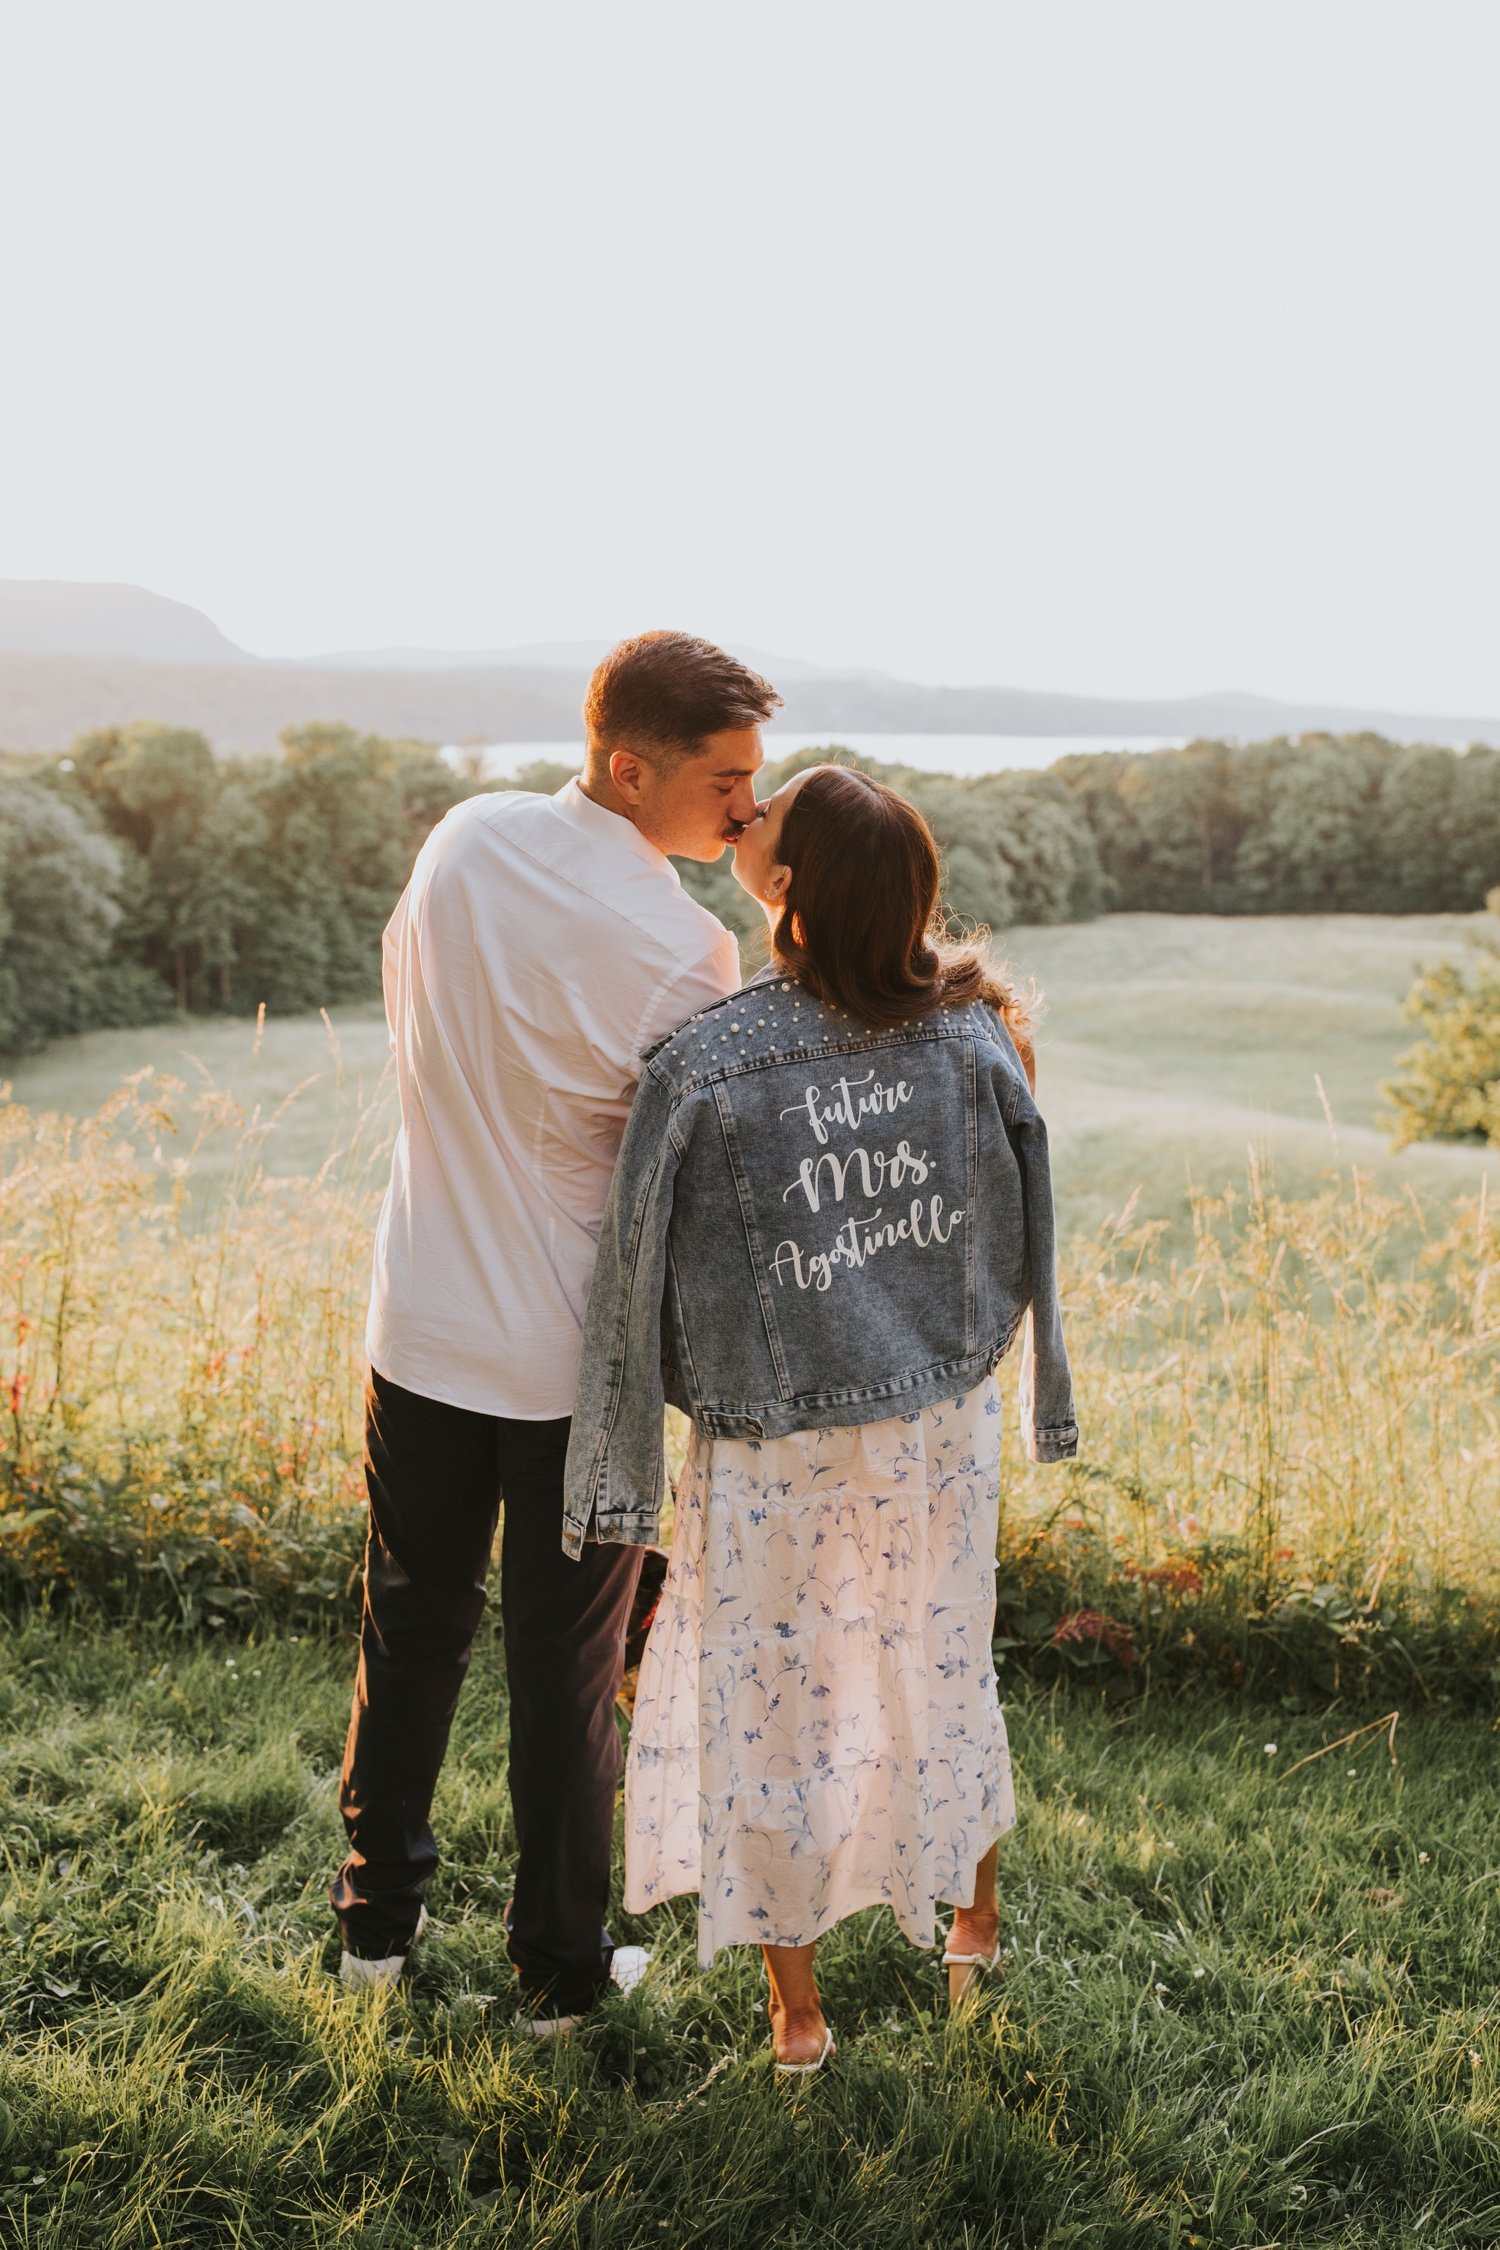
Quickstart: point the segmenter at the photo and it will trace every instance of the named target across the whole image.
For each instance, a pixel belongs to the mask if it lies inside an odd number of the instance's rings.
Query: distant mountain
[[[253,662],[199,610],[128,584],[0,579],[0,652],[121,658],[181,664]]]
[[[521,667],[563,670],[585,678],[614,642],[608,637],[592,640],[528,644],[492,651],[443,651],[421,648],[401,648],[336,653],[305,658],[266,660],[322,670],[408,670],[434,671]],[[777,656],[736,643],[734,654],[765,676],[779,682],[823,676],[826,670],[801,660]]]
[[[366,730],[447,743],[576,741],[585,679],[606,642],[546,643],[491,653],[398,649],[303,660],[259,659],[236,647],[200,612],[131,586],[0,580],[0,747],[59,749],[88,728],[146,717],[200,729],[224,751],[268,749],[284,727],[318,718],[341,719]],[[1377,731],[1398,740],[1500,743],[1500,720],[1383,712],[1347,705],[1284,702],[1233,692],[1151,699],[1085,697],[1001,687],[939,687],[865,673],[831,671],[738,646],[786,695],[780,724],[803,733],[957,733],[1115,737],[1228,736],[1242,739],[1317,731]]]
[[[582,677],[554,669],[340,671],[249,661],[235,665],[134,663],[123,660],[0,654],[0,748],[60,749],[88,729],[141,718],[200,730],[223,752],[272,749],[283,728],[317,719],[343,720],[363,730],[442,743],[579,739]]]
[[[604,638],[594,641],[546,643],[483,651],[443,650],[420,647],[399,647],[327,653],[300,658],[275,658],[262,660],[279,665],[318,671],[415,671],[424,673],[521,667],[560,670],[586,676],[612,643]]]
[[[1225,690],[1178,698],[1102,698],[986,686],[947,688],[876,677],[849,679],[819,675],[788,689],[783,722],[802,731],[844,728],[850,731],[1104,737],[1167,736],[1252,739],[1317,732],[1377,732],[1396,740],[1466,744],[1480,740],[1500,746],[1500,720],[1372,710],[1366,707],[1283,701]]]

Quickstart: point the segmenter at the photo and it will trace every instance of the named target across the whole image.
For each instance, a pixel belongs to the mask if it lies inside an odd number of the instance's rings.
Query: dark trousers
[[[604,1927],[621,1748],[615,1717],[626,1630],[643,1551],[621,1545],[587,1545],[576,1563],[562,1553],[563,1472],[569,1421],[531,1422],[481,1414],[421,1397],[372,1372],[366,1395],[366,1478],[370,1510],[359,1662],[339,1800],[351,1849],[330,1893],[349,1952],[376,1959],[407,1949],[438,1853],[428,1815],[481,1614],[499,1504],[503,1498],[501,1605],[510,1708],[509,1782],[519,1851],[507,1947],[524,1989],[560,2014],[587,2008],[607,1982],[610,1950]]]

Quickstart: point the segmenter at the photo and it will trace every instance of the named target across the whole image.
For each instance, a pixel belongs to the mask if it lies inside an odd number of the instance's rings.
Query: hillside
[[[0,653],[0,747],[21,750],[61,749],[87,729],[145,718],[200,730],[221,751],[239,753],[271,748],[284,727],[319,719],[341,720],[372,733],[444,743],[571,739],[579,734],[582,676],[548,668],[464,668],[451,671],[334,669],[241,661],[235,664],[137,662],[113,657],[88,659]]]
[[[9,654],[97,659],[121,657],[178,664],[247,662],[246,653],[231,642],[205,614],[189,606],[129,584],[0,578],[0,650]]]
[[[269,749],[284,727],[321,718],[342,720],[371,732],[443,743],[497,743],[576,739],[586,674],[558,666],[465,661],[444,669],[435,663],[381,669],[351,660],[343,667],[255,661],[139,661],[113,656],[73,657],[54,653],[0,652],[0,748],[59,750],[87,729],[146,717],[200,730],[223,752]],[[1110,737],[1165,736],[1254,739],[1311,732],[1367,729],[1397,740],[1500,743],[1500,722],[1368,712],[1225,695],[1150,702],[1049,695],[1002,688],[940,688],[871,676],[783,676],[783,726],[807,732],[963,733]]]
[[[222,751],[268,749],[284,727],[320,718],[343,720],[369,731],[445,743],[574,740],[592,643],[558,643],[485,653],[399,649],[302,660],[264,659],[238,648],[202,613],[134,586],[0,580],[0,748],[59,750],[89,728],[147,717],[201,730]],[[1091,697],[990,685],[955,687],[905,681],[874,672],[834,671],[745,649],[786,695],[782,724],[804,732],[963,733],[1037,736],[1262,738],[1319,731],[1373,731],[1398,741],[1500,742],[1500,720],[1426,713],[1397,713],[1223,692],[1160,698]]]

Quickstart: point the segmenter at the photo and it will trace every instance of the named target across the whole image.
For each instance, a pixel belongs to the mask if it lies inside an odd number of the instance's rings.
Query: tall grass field
[[[28,1062],[0,1114],[0,1683],[11,1965],[0,2089],[0,2241],[192,2244],[1474,2243],[1498,2241],[1493,1812],[1500,1653],[1500,1300],[1492,1154],[1454,1147],[1388,1152],[1375,1115],[1408,1031],[1399,1008],[1418,961],[1462,952],[1463,918],[1230,921],[1144,916],[1012,934],[1011,958],[1045,990],[1039,1089],[1051,1132],[1083,1450],[1075,1466],[1038,1471],[1007,1440],[996,1652],[1016,1739],[1024,1815],[1005,1852],[1007,1979],[957,2025],[936,2009],[937,1975],[877,1914],[850,1922],[826,1949],[840,2070],[789,2098],[765,2070],[754,1962],[695,1971],[686,1911],[649,1918],[659,1969],[571,2049],[542,2057],[515,2045],[494,1918],[510,1860],[497,1644],[481,1652],[444,1787],[436,1937],[409,1992],[371,2006],[330,1981],[324,1884],[339,1850],[333,1789],[350,1681],[359,1548],[360,1317],[393,1113],[378,1013],[90,1035]]]

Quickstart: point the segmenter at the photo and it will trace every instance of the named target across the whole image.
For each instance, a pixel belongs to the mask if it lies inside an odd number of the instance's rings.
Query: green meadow
[[[1376,1122],[1382,1084],[1415,1035],[1400,1011],[1420,961],[1464,957],[1466,933],[1485,916],[1203,917],[1141,914],[1007,932],[1001,950],[1044,996],[1039,1091],[1054,1145],[1060,1227],[1090,1231],[1138,1191],[1143,1213],[1180,1223],[1190,1185],[1211,1191],[1243,1177],[1250,1144],[1268,1153],[1285,1193],[1306,1193],[1338,1159],[1369,1169],[1382,1184],[1440,1198],[1475,1188],[1495,1160],[1484,1151],[1426,1145],[1393,1157]],[[128,1073],[148,1065],[194,1082],[234,1087],[244,1108],[279,1122],[264,1151],[268,1169],[285,1175],[317,1168],[338,1108],[381,1099],[387,1036],[378,1006],[268,1021],[259,1038],[244,1020],[210,1017],[68,1039],[12,1068],[13,1098],[33,1110],[94,1111]],[[210,1177],[232,1159],[227,1135],[201,1152],[199,1177]]]
[[[688,1902],[614,1929],[657,1949],[652,1975],[569,2045],[537,2052],[512,2029],[498,1915],[512,1867],[499,1635],[485,1627],[439,1795],[434,1925],[401,1992],[374,1999],[342,1991],[324,1888],[341,1849],[334,1792],[354,1662],[360,1306],[393,1107],[378,1009],[247,1023],[208,1018],[63,1042],[19,1068],[0,1120],[0,1590],[0,1771],[7,1950],[0,1988],[0,2241],[46,2250],[437,2250],[448,2245],[936,2250],[1042,2245],[1461,2250],[1500,2242],[1500,1981],[1496,1938],[1500,1509],[1493,1151],[1427,1147],[1392,1157],[1375,1122],[1382,1083],[1412,1036],[1400,1008],[1417,962],[1463,952],[1465,920],[1122,918],[1009,933],[1009,955],[1045,992],[1040,1091],[1052,1132],[1084,1455],[1074,1469],[1033,1470],[1007,1432],[997,1644],[1022,1808],[1001,1860],[1006,1974],[952,2021],[936,1967],[876,1912],[842,1926],[824,1949],[837,2064],[795,2091],[770,2073],[758,1959],[734,1954],[698,1971]]]
[[[1500,2240],[1500,2064],[1494,1811],[1500,1756],[1489,1726],[1431,1715],[1340,1741],[1350,1722],[1220,1699],[1109,1710],[1075,1694],[1019,1688],[1007,1698],[1019,1780],[1020,1825],[1003,1847],[1004,1973],[962,2018],[947,2015],[938,1967],[875,1912],[845,1923],[824,1948],[823,1982],[840,2053],[824,2075],[791,2091],[769,2068],[758,1958],[734,1952],[700,1973],[686,1904],[612,1927],[657,1949],[648,1979],[571,2043],[538,2051],[509,2026],[498,1916],[512,1862],[497,1634],[483,1633],[436,1807],[446,1862],[432,1889],[434,1924],[403,1990],[371,1999],[337,1985],[324,1887],[340,1847],[334,1793],[352,1666],[341,1642],[71,1630],[40,1619],[0,1635],[7,1953],[0,1985],[0,2239],[41,2250],[481,2250],[635,2250],[658,2242],[679,2250],[942,2250],[1326,2246],[1326,2250],[1464,2250]]]
[[[1440,1199],[1471,1190],[1497,1165],[1493,1152],[1427,1144],[1393,1158],[1377,1121],[1383,1084],[1415,1035],[1400,1011],[1419,961],[1464,958],[1466,933],[1488,917],[1195,917],[1132,915],[1010,933],[1005,951],[1045,996],[1038,1093],[1056,1146],[1061,1225],[1089,1229],[1135,1191],[1149,1215],[1178,1220],[1190,1185],[1210,1192],[1244,1177],[1248,1147],[1266,1152],[1284,1194],[1305,1194],[1337,1162],[1367,1168],[1382,1185]]]

